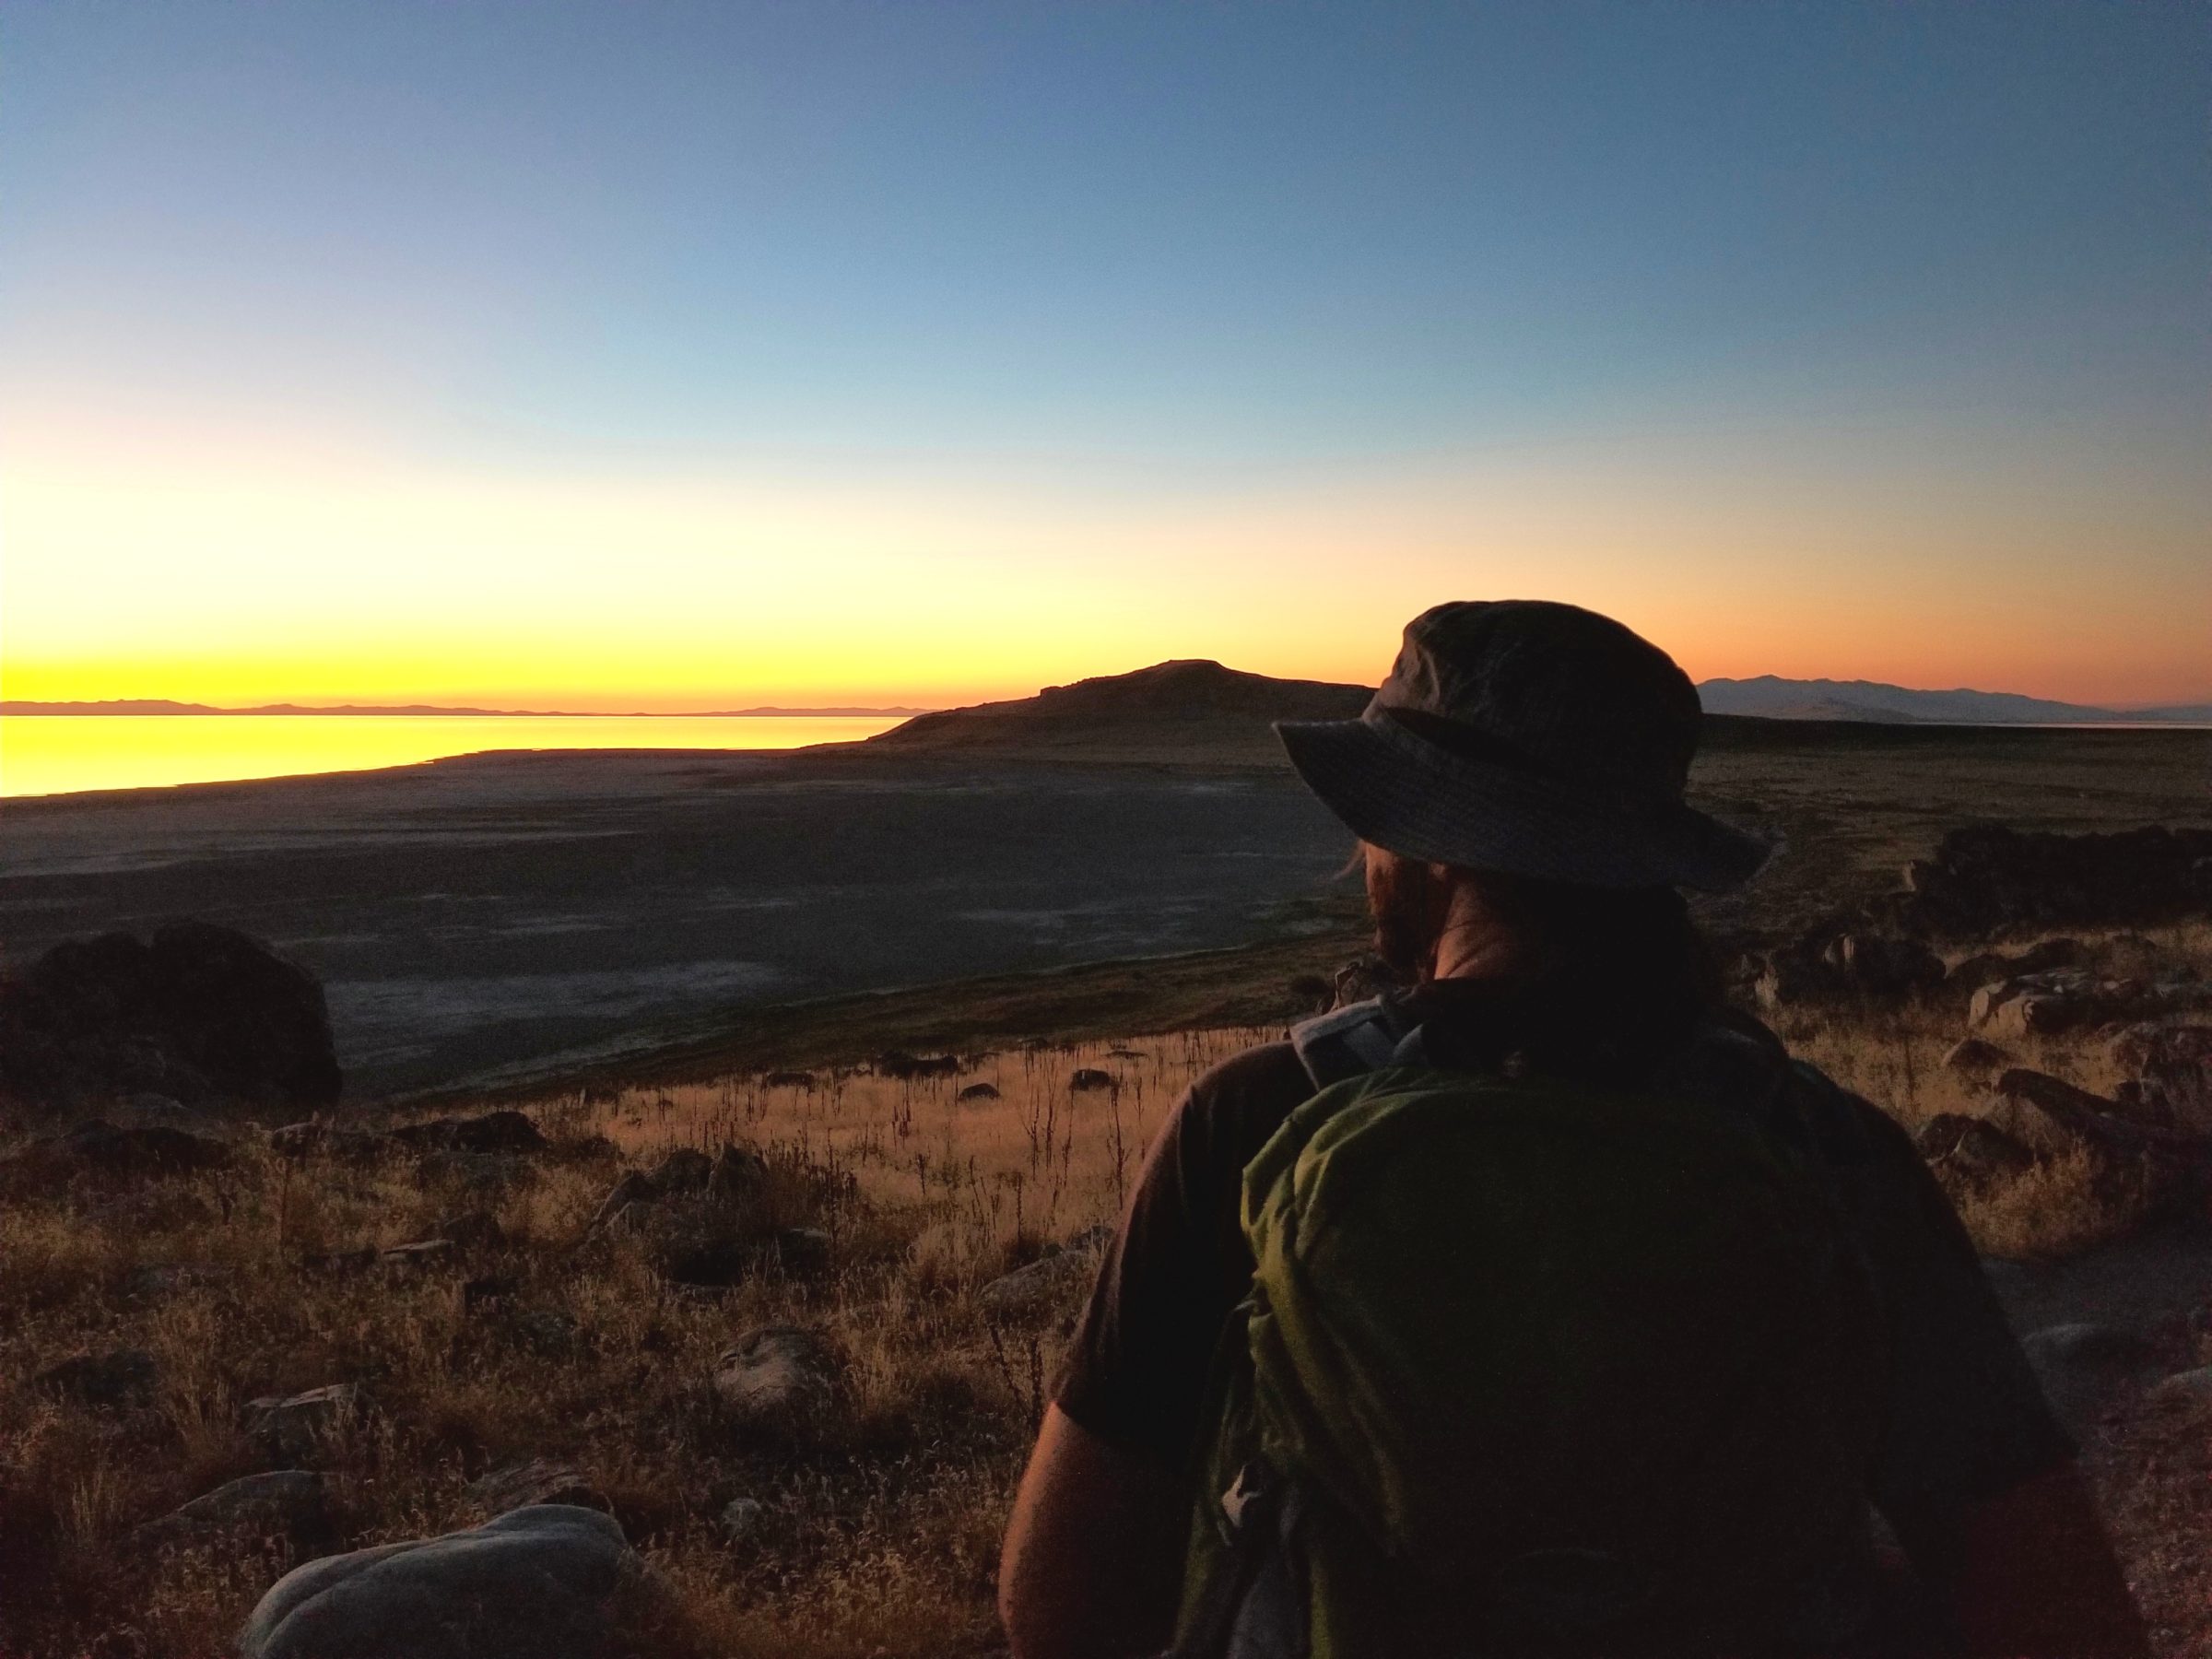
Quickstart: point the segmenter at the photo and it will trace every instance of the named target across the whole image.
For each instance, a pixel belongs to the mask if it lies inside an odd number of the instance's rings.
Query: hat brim
[[[1360,839],[1405,857],[1546,880],[1610,888],[1685,886],[1713,892],[1740,887],[1764,865],[1776,844],[1737,830],[1677,801],[1630,801],[1595,794],[1551,778],[1463,758],[1438,747],[1385,717],[1345,721],[1277,723],[1274,727],[1304,783]]]

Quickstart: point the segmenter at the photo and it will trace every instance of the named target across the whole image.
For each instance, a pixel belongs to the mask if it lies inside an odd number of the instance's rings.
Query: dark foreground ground
[[[22,801],[0,810],[0,958],[20,962],[61,937],[189,916],[225,923],[280,944],[324,979],[350,1093],[359,1098],[540,1077],[665,1050],[774,1047],[777,1005],[1092,963],[1265,946],[1273,956],[1177,968],[1184,1003],[1296,959],[1350,947],[1357,896],[1339,879],[1349,841],[1278,761],[1262,724],[1232,743],[1064,746],[1051,754],[864,746],[777,754],[581,753],[481,756],[391,771]],[[1784,831],[1790,847],[1751,893],[1707,906],[1708,922],[1731,934],[1771,934],[1825,906],[1892,886],[1899,865],[1975,817],[2065,830],[2212,820],[2212,735],[1874,727],[1717,721],[1695,787],[1713,811]]]

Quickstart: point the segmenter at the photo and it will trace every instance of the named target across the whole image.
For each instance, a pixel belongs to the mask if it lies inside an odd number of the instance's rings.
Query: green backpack
[[[1242,1223],[1257,1265],[1253,1292],[1224,1335],[1174,1654],[1186,1659],[1382,1659],[1384,1655],[1616,1654],[1750,1655],[1822,1651],[1852,1619],[1852,1574],[1864,1560],[1880,1348],[1868,1275],[1813,1160],[1746,1113],[1696,1100],[1391,1065],[1327,1087],[1293,1113],[1245,1171]]]

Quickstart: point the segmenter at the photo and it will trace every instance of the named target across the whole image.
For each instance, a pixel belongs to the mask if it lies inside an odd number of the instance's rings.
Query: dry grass
[[[605,1494],[666,1594],[638,1640],[658,1656],[953,1654],[1000,1652],[991,1606],[997,1534],[1064,1336],[1063,1327],[994,1328],[973,1296],[991,1278],[1114,1217],[1162,1115],[1196,1073],[1273,1030],[1219,1027],[1118,1041],[1017,1047],[966,1058],[955,1075],[902,1080],[863,1066],[818,1069],[806,1087],[744,1071],[711,1080],[524,1102],[555,1146],[495,1189],[472,1186],[465,1160],[286,1161],[249,1141],[234,1171],[109,1187],[89,1181],[14,1194],[0,1213],[0,1650],[6,1659],[213,1659],[290,1557],[282,1541],[236,1537],[191,1554],[148,1547],[134,1529],[228,1478],[275,1465],[241,1426],[244,1401],[347,1380],[366,1385],[376,1409],[308,1460],[339,1479],[341,1540],[353,1547],[474,1524],[466,1486],[486,1471],[535,1456],[572,1463]],[[648,1239],[585,1235],[591,1216],[617,1178],[679,1146],[713,1151],[728,1141],[762,1147],[774,1166],[773,1221],[826,1230],[829,1262],[807,1270],[770,1262],[727,1290],[672,1285],[655,1271]],[[1940,1064],[1965,1024],[1955,1008],[1788,1014],[1781,1027],[1794,1047],[1912,1125],[1939,1112],[1977,1109],[1976,1090]],[[2041,1260],[2112,1237],[2134,1222],[2129,1195],[2082,1159],[2060,1159],[2001,1189],[1960,1194],[1966,1221],[1990,1254]],[[747,1327],[787,1322],[825,1332],[846,1363],[843,1398],[827,1418],[774,1431],[733,1421],[707,1382],[717,1353]],[[27,1380],[71,1354],[146,1347],[160,1368],[152,1404],[108,1409],[42,1397]],[[312,1257],[432,1236],[445,1218],[488,1206],[507,1238],[426,1268],[317,1266]],[[2101,1043],[2049,1044],[2019,1058],[2091,1088],[2111,1086]],[[208,1269],[196,1282],[131,1295],[138,1268],[183,1262]],[[766,1506],[756,1534],[727,1542],[715,1519],[739,1495]],[[2201,928],[2162,941],[2200,963],[2212,961],[2212,933]],[[471,1300],[466,1285],[510,1278],[503,1296]],[[1078,1069],[1108,1074],[1112,1088],[1071,1088]],[[998,1098],[957,1099],[981,1082]]]
[[[994,1329],[971,1295],[994,1276],[1112,1216],[1163,1112],[1194,1074],[1264,1033],[1230,1030],[976,1056],[958,1076],[903,1081],[862,1071],[822,1072],[815,1088],[771,1087],[759,1076],[535,1109],[557,1147],[495,1194],[412,1157],[290,1164],[253,1145],[226,1173],[17,1194],[0,1218],[0,1653],[11,1659],[188,1659],[221,1653],[260,1592],[290,1563],[283,1543],[243,1538],[186,1555],[147,1547],[133,1529],[226,1480],[273,1464],[241,1427],[245,1400],[344,1381],[366,1384],[374,1414],[322,1443],[310,1462],[341,1479],[344,1539],[360,1546],[474,1524],[465,1486],[487,1470],[537,1455],[573,1463],[606,1494],[677,1611],[652,1634],[656,1653],[851,1655],[992,1651],[991,1583],[1005,1503],[1057,1358],[1058,1330]],[[829,1230],[830,1263],[804,1273],[770,1264],[726,1291],[667,1284],[637,1238],[585,1237],[590,1216],[624,1168],[728,1139],[764,1147],[780,1179],[777,1221]],[[786,1322],[824,1331],[846,1361],[845,1394],[831,1418],[774,1432],[732,1422],[707,1383],[716,1354],[745,1328]],[[124,1347],[151,1351],[161,1379],[152,1405],[100,1408],[42,1396],[27,1381],[58,1359]],[[508,1239],[429,1268],[315,1266],[312,1257],[435,1235],[441,1219],[489,1204]],[[204,1281],[135,1298],[125,1288],[138,1267],[177,1262],[207,1267]],[[742,1544],[721,1538],[715,1517],[736,1496],[762,1500],[767,1521]],[[471,1307],[465,1285],[495,1277],[517,1281],[497,1302]],[[1077,1069],[1108,1073],[1113,1088],[1072,1090]],[[960,1104],[958,1090],[980,1081],[1001,1098]]]

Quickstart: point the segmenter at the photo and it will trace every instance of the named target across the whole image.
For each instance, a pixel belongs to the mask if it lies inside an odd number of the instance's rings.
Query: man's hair
[[[1535,996],[1584,997],[1600,1004],[1640,995],[1706,1008],[1722,1000],[1721,974],[1680,894],[1672,888],[1616,889],[1546,881],[1465,868],[1441,867],[1387,854],[1370,861],[1368,884],[1378,956],[1408,981],[1430,976],[1456,888],[1471,889],[1482,914],[1519,947],[1525,966],[1512,977]]]

